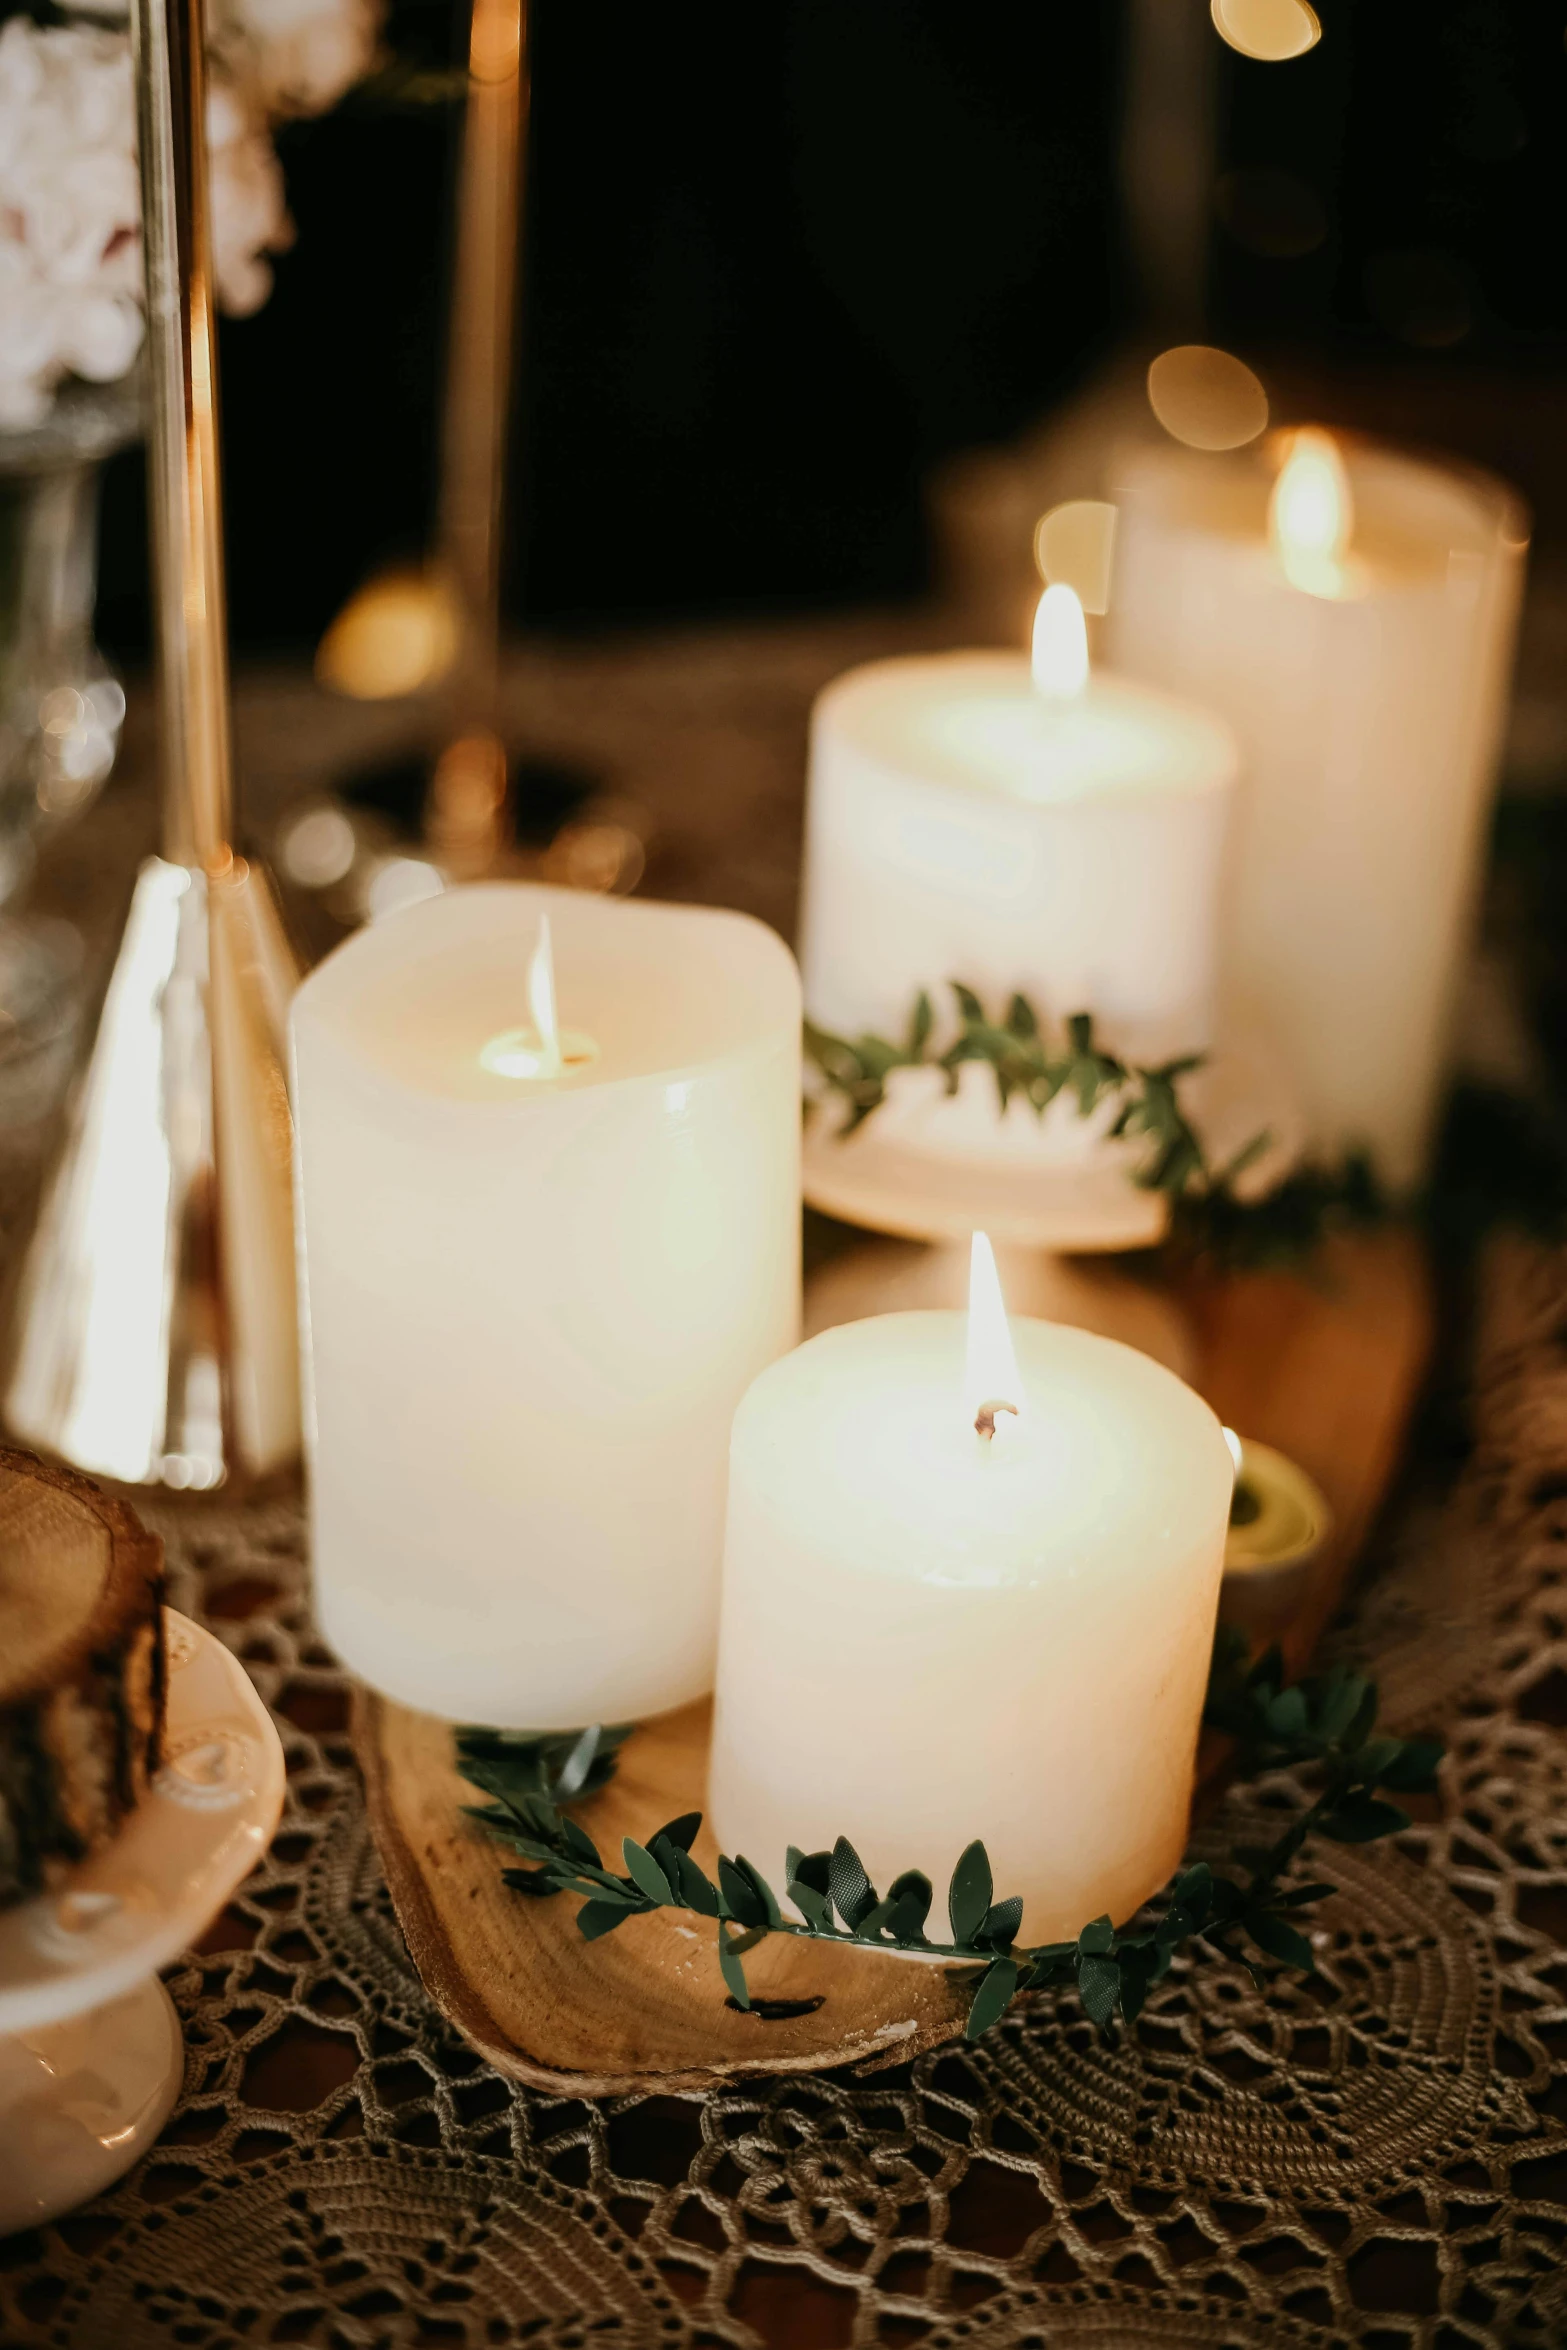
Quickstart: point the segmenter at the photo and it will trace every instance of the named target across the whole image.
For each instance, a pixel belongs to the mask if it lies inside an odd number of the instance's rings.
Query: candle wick
[[[988,1441],[993,1440],[996,1430],[996,1414],[1003,1411],[1018,1417],[1018,1406],[1004,1399],[997,1398],[985,1401],[979,1407],[974,1424],[976,1432],[980,1437]]]

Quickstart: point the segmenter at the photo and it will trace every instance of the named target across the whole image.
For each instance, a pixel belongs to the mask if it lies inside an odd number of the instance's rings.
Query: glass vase
[[[131,378],[109,386],[68,385],[41,425],[0,434],[0,1118],[10,1127],[46,1110],[66,1075],[78,1010],[80,943],[60,924],[31,921],[17,910],[41,832],[79,815],[99,792],[113,767],[125,705],[124,692],[93,641],[99,496],[103,464],[141,430],[138,387]]]

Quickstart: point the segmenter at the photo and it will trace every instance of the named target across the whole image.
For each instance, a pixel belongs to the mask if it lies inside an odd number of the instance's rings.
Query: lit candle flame
[[[1019,1416],[1023,1403],[1022,1388],[991,1243],[982,1231],[972,1236],[965,1376],[966,1409],[972,1414],[977,1432],[987,1440],[994,1438],[998,1412]]]
[[[550,922],[547,914],[541,916],[538,937],[530,968],[528,987],[529,1005],[539,1043],[539,1076],[551,1078],[561,1075],[562,1059],[557,1016]]]
[[[1353,498],[1344,461],[1330,433],[1307,427],[1294,434],[1290,453],[1275,482],[1269,509],[1269,539],[1289,581],[1306,592],[1331,599],[1346,594],[1345,558],[1353,532]]]
[[[1074,589],[1061,581],[1047,586],[1036,609],[1032,641],[1032,673],[1035,688],[1045,700],[1065,703],[1080,698],[1088,686],[1090,670],[1086,625],[1082,603]]]
[[[533,1026],[510,1030],[488,1040],[479,1053],[480,1064],[494,1074],[513,1079],[554,1081],[597,1058],[598,1047],[592,1038],[560,1030],[558,1019],[549,917],[542,916],[528,975],[527,992]]]

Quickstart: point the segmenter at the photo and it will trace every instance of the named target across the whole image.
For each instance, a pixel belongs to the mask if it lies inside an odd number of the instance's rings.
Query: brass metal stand
[[[205,50],[202,0],[133,0],[132,24],[139,123],[151,397],[149,461],[164,780],[163,853],[142,866],[93,1047],[23,1275],[4,1410],[21,1439],[89,1470],[134,1482],[200,1488],[285,1465],[299,1449],[299,1406],[284,1028],[295,972],[265,874],[233,853],[231,755],[205,136]]]
[[[455,879],[474,878],[494,867],[506,837],[509,763],[499,727],[500,571],[513,360],[515,293],[528,104],[527,0],[473,0],[444,411],[440,516],[440,566],[458,618],[458,653],[446,684],[450,734],[432,777],[425,818],[430,847]]]

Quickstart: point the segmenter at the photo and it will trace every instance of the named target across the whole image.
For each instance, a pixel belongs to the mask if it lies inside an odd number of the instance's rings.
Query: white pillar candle
[[[847,673],[818,699],[812,727],[801,951],[807,1014],[830,1033],[900,1038],[922,988],[945,1016],[951,980],[967,981],[999,1011],[1015,990],[1026,994],[1043,1020],[1092,1011],[1106,1042],[1134,1058],[1156,1061],[1206,1045],[1212,1017],[1216,897],[1235,750],[1225,725],[1187,702],[1087,667],[1066,630],[1036,632],[1036,660],[1003,652],[961,652],[884,661]]]
[[[1305,441],[1269,512],[1275,473],[1264,457],[1149,451],[1123,463],[1110,646],[1119,665],[1154,684],[1178,683],[1225,713],[1241,743],[1243,773],[1226,897],[1222,989],[1227,1027],[1276,1048],[1303,1101],[1314,1141],[1329,1151],[1367,1145],[1388,1183],[1401,1189],[1417,1180],[1429,1149],[1458,955],[1469,926],[1500,742],[1526,542],[1525,516],[1502,484],[1373,446],[1335,447],[1320,433]]]
[[[740,914],[616,901],[516,884],[455,890],[400,912],[340,946],[301,987],[293,1011],[298,1187],[315,1574],[324,1633],[348,1663],[394,1699],[449,1718],[547,1728],[638,1717],[688,1702],[711,1686],[729,1419],[747,1385],[798,1333],[799,995],[792,959],[773,933]],[[559,1032],[537,943],[544,913],[554,929]]]
[[[847,1835],[882,1891],[899,1870],[921,1867],[941,1891],[967,1842],[984,1839],[999,1897],[1022,1894],[1026,1939],[1064,1938],[1101,1913],[1123,1921],[1172,1874],[1186,1841],[1197,1737],[1216,1616],[1234,1468],[1217,1418],[1193,1391],[1142,1353],[1079,1330],[1018,1318],[1008,1327],[979,1249],[971,1313],[897,1314],[831,1328],[761,1374],[741,1404],[734,1427],[709,1807],[722,1850],[746,1855],[780,1888],[788,1843],[815,1850]],[[976,1432],[989,1406],[995,1436]]]

